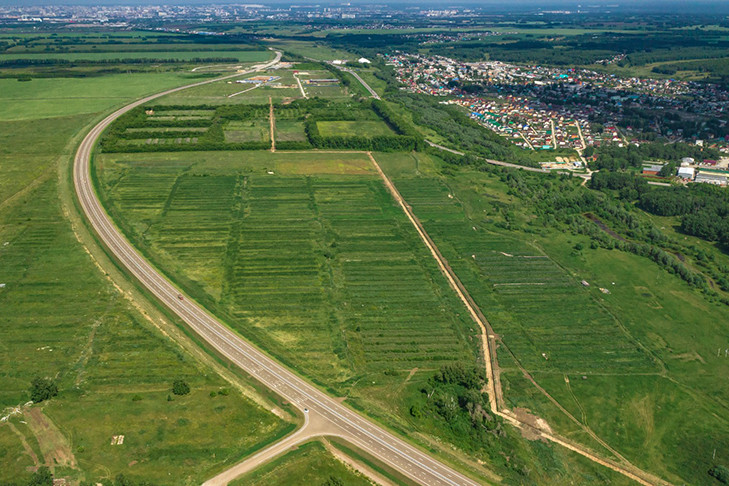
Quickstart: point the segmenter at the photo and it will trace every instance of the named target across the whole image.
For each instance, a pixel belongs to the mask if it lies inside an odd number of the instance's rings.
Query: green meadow
[[[139,74],[134,73],[84,78],[40,78],[25,82],[20,82],[15,79],[0,79],[0,121],[33,120],[82,114],[94,114],[142,96],[160,91],[165,88],[194,82],[196,78],[191,74],[183,73],[163,73]],[[23,147],[22,140],[17,140],[18,147]],[[54,133],[48,132],[48,137],[55,137]]]
[[[498,351],[508,406],[529,408],[568,436],[582,437],[571,421],[529,383],[521,383],[524,369],[571,414],[634,464],[675,483],[713,484],[707,474],[696,475],[696,471],[707,471],[713,464],[725,462],[729,424],[725,411],[729,392],[722,378],[729,370],[721,343],[726,341],[727,307],[708,302],[702,295],[649,260],[617,251],[589,248],[589,239],[545,228],[529,233],[504,229],[505,221],[528,222],[533,216],[496,175],[464,169],[447,178],[436,174],[442,162],[429,155],[381,154],[378,159],[489,320],[502,343]],[[691,427],[686,427],[686,417],[691,416]],[[585,250],[574,251],[579,242]]]
[[[360,121],[318,121],[317,126],[322,137],[344,137],[363,136],[364,133],[368,136],[391,136],[396,135],[383,120],[362,120]]]
[[[3,101],[0,117],[0,254],[0,328],[4,329],[0,347],[0,408],[3,416],[29,400],[30,381],[37,376],[51,377],[58,385],[59,395],[39,405],[21,408],[21,413],[0,426],[0,481],[23,481],[32,474],[28,468],[51,463],[56,477],[96,482],[111,479],[122,473],[132,480],[147,480],[159,485],[197,484],[290,430],[294,426],[272,414],[266,400],[249,390],[244,397],[237,386],[220,377],[207,361],[188,353],[140,313],[105,277],[77,239],[65,212],[74,210],[68,197],[68,161],[85,128],[103,111],[166,86],[184,83],[187,78],[173,75],[152,76],[122,75],[80,80],[58,79],[19,83],[14,80],[1,80],[8,89],[0,90]],[[188,382],[192,393],[184,396],[172,395],[171,385],[176,378]],[[55,102],[50,107],[37,100],[40,85],[47,86]],[[96,94],[90,107],[82,102],[92,86],[109,88]],[[121,435],[124,442],[112,444]]]
[[[339,460],[320,442],[314,441],[299,446],[282,456],[268,463],[232,482],[230,486],[263,486],[273,484],[284,486],[305,486],[321,484],[343,484],[354,486],[368,486],[373,484],[370,480]],[[332,482],[336,480],[342,481],[340,483]]]
[[[98,155],[94,163],[101,196],[115,220],[142,251],[188,292],[226,321],[234,329],[355,406],[409,433],[425,446],[438,449],[445,439],[465,452],[441,452],[461,459],[475,456],[497,474],[472,464],[469,468],[493,481],[500,474],[547,484],[592,481],[622,483],[620,478],[562,449],[522,440],[517,431],[507,428],[486,446],[469,443],[433,416],[414,417],[410,411],[431,376],[444,364],[455,362],[478,363],[476,330],[409,222],[382,185],[365,153],[288,152],[222,152],[107,154]],[[416,159],[423,171],[434,171],[433,162],[420,156],[377,154],[388,167],[393,159],[404,173]],[[432,192],[433,185],[425,185],[422,192]],[[454,220],[459,212],[447,210]]]
[[[20,59],[37,60],[95,61],[123,61],[131,59],[148,59],[153,60],[157,59],[187,61],[209,58],[225,58],[234,59],[240,62],[264,62],[270,60],[273,56],[272,51],[224,50],[203,50],[177,51],[169,50],[133,51],[126,50],[122,51],[94,52],[70,52],[66,53],[44,52],[0,53],[0,62],[4,60],[16,60]]]

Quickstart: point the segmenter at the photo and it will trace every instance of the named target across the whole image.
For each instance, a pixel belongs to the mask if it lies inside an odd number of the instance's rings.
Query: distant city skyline
[[[401,0],[396,2],[373,2],[377,4],[396,8],[421,6],[425,8],[490,7],[500,7],[499,10],[520,9],[525,7],[547,9],[557,8],[562,9],[593,8],[597,7],[610,8],[617,10],[646,9],[658,11],[670,8],[666,13],[687,10],[697,13],[716,10],[729,10],[726,0],[705,0],[701,1],[681,0],[607,0],[603,1],[587,0],[512,0],[506,8],[502,0],[459,0],[451,2],[444,2],[436,0],[421,0],[415,1]],[[142,0],[68,0],[60,2],[52,0],[0,0],[0,6],[6,7],[59,6],[108,6],[180,5],[239,5],[254,4],[283,6],[287,5],[328,6],[341,6],[349,3],[353,6],[367,6],[374,4],[366,0],[352,0],[348,2],[320,0],[267,0],[263,1],[193,0],[160,1]]]

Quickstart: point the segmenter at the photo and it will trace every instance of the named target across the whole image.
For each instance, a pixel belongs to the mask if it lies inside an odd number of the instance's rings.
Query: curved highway
[[[271,67],[280,61],[281,53],[277,51],[275,59],[268,63],[256,66],[247,71],[167,90],[134,102],[112,113],[90,130],[79,147],[74,160],[73,179],[78,199],[82,209],[99,238],[110,251],[143,286],[179,317],[202,339],[212,348],[285,399],[296,405],[301,411],[314,417],[325,425],[321,433],[341,436],[355,445],[416,482],[426,485],[474,486],[478,483],[442,463],[340,403],[257,348],[227,327],[195,302],[181,295],[179,290],[154,268],[132,245],[115,226],[97,198],[90,176],[90,162],[94,146],[103,131],[116,119],[130,110],[162,96],[192,87],[214,82]]]

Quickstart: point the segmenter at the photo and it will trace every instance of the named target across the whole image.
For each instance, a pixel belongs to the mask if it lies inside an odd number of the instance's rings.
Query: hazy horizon
[[[172,5],[241,5],[250,4],[273,5],[318,5],[327,6],[342,5],[346,3],[353,5],[388,5],[393,7],[418,6],[429,8],[438,7],[442,8],[451,7],[482,7],[497,6],[506,9],[502,0],[461,0],[450,2],[446,2],[435,0],[422,0],[414,1],[402,0],[394,2],[373,2],[365,0],[352,0],[348,2],[320,0],[264,0],[237,1],[215,0],[188,0],[162,1],[138,0],[70,0],[61,2],[50,0],[0,0],[0,5],[5,7],[54,6],[81,6]],[[703,0],[698,2],[689,0],[608,0],[603,1],[587,0],[513,0],[509,3],[509,7],[558,8],[564,8],[609,7],[617,10],[639,8],[661,9],[661,7],[671,8],[666,13],[676,12],[676,7],[683,11],[682,7],[689,8],[693,11],[697,11],[697,6],[708,8],[728,7],[725,0]]]

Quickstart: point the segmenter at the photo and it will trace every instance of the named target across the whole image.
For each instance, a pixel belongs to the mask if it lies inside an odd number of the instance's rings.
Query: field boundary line
[[[471,317],[481,329],[483,337],[482,346],[487,378],[486,390],[489,400],[491,411],[519,429],[530,429],[540,437],[560,445],[593,461],[617,472],[645,486],[662,485],[671,484],[640,469],[629,463],[625,466],[606,458],[602,458],[586,447],[573,443],[567,439],[521,421],[510,410],[499,408],[499,401],[503,404],[503,398],[500,379],[497,386],[498,365],[494,363],[496,359],[494,342],[496,337],[490,325],[433,241],[425,230],[422,224],[389,178],[380,167],[371,152],[367,154],[386,187],[403,211],[436,261],[441,271],[448,281],[451,287],[466,307]],[[542,388],[538,388],[546,393]]]
[[[18,200],[29,193],[43,183],[49,180],[54,171],[56,163],[62,157],[66,155],[62,155],[51,163],[35,178],[28,183],[28,184],[2,201],[0,201],[0,211],[14,204]]]
[[[271,148],[271,152],[276,152],[275,143],[275,120],[274,107],[272,102],[272,98],[273,97],[269,96],[269,114],[270,134]]]

